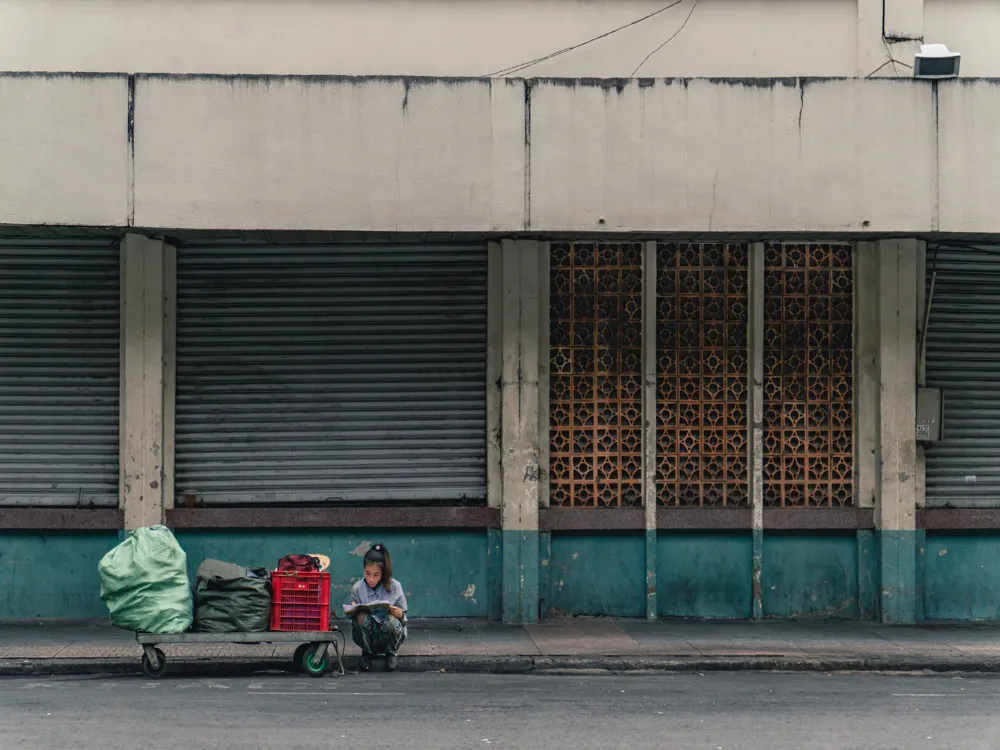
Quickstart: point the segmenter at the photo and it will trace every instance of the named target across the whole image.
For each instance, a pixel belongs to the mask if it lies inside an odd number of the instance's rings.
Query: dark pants
[[[355,644],[359,646],[364,654],[372,655],[395,654],[405,639],[403,623],[394,617],[389,616],[381,623],[370,615],[364,614],[353,620],[352,625],[352,636]]]

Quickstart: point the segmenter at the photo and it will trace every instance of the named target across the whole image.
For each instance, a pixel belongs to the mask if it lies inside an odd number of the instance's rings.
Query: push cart
[[[294,665],[312,677],[320,677],[331,671],[339,677],[345,674],[342,658],[346,645],[346,635],[332,625],[329,631],[293,632],[237,632],[205,633],[193,632],[173,634],[161,634],[141,632],[136,632],[136,640],[143,650],[141,665],[144,673],[151,678],[161,677],[166,671],[166,656],[157,646],[161,644],[175,644],[196,645],[229,643],[250,645],[300,643],[294,654]],[[335,669],[330,653],[331,646],[337,664]]]

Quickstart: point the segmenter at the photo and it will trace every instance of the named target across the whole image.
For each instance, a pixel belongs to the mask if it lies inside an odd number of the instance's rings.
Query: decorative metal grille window
[[[552,505],[588,507],[641,506],[642,412],[642,243],[553,243],[550,255],[550,494]]]
[[[657,500],[661,506],[747,506],[747,384],[748,248],[741,244],[659,244],[657,251]]]
[[[770,244],[765,247],[764,404],[764,501],[767,506],[850,506],[854,504],[853,459],[853,285],[852,246],[836,244]]]

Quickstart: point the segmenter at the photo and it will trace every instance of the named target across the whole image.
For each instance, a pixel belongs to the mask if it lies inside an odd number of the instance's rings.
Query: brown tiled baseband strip
[[[375,507],[349,508],[286,508],[180,508],[167,511],[166,524],[175,529],[262,528],[501,528],[500,509],[480,507],[421,508]],[[123,529],[123,511],[114,509],[0,508],[0,530],[94,531]],[[866,530],[875,528],[873,509],[835,508],[764,509],[764,530]],[[539,531],[585,531],[644,530],[644,515],[641,508],[552,508],[540,510]],[[750,530],[750,510],[742,508],[658,508],[657,527],[661,530]],[[936,508],[918,510],[917,528],[929,530],[1000,530],[1000,509],[973,509]]]
[[[92,509],[18,508],[0,508],[0,529],[11,530],[88,531],[119,530],[124,527],[124,512],[119,509]]]

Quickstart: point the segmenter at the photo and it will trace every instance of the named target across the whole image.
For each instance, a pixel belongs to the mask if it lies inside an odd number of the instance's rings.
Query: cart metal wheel
[[[146,653],[142,654],[141,664],[143,671],[148,677],[156,679],[163,676],[166,671],[166,659],[164,653],[158,648],[154,648],[158,663],[158,667],[154,669]]]
[[[301,666],[303,671],[311,677],[322,677],[328,670],[330,666],[330,659],[328,651],[324,651],[322,658],[317,661],[315,657],[322,647],[322,644],[311,643],[307,645],[305,650],[301,658]]]
[[[302,663],[304,655],[311,644],[301,644],[296,648],[293,659],[293,663],[296,670],[302,670]]]

